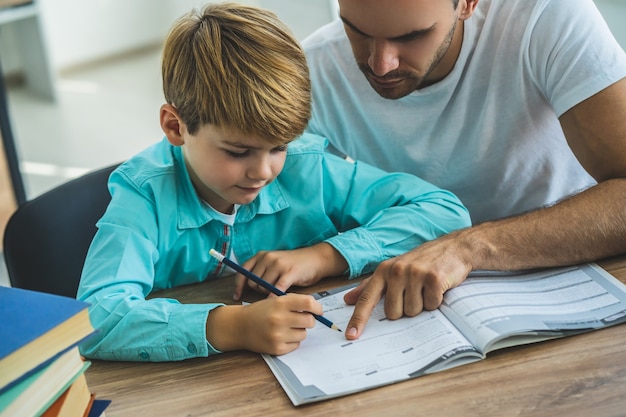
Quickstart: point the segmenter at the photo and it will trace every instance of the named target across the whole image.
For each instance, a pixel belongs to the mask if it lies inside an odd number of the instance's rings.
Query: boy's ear
[[[160,111],[160,123],[163,131],[171,144],[175,146],[182,146],[184,143],[184,138],[183,133],[184,125],[175,107],[167,103],[161,106]]]

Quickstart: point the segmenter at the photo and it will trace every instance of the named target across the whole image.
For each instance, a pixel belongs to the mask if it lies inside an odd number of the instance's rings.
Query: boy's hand
[[[281,355],[296,349],[306,337],[306,329],[314,327],[316,322],[312,314],[323,314],[322,305],[309,295],[289,294],[284,296],[265,299],[248,305],[240,306],[228,306],[218,307],[210,313],[207,322],[207,339],[212,346],[222,351],[240,350],[242,349],[260,353],[266,353],[274,355]]]
[[[310,247],[283,251],[261,251],[244,263],[242,266],[281,290],[285,291],[293,285],[302,286],[309,286],[314,284],[324,277],[340,275],[348,268],[347,264],[344,258],[330,245],[326,243],[321,243]],[[267,293],[265,289],[248,280],[242,274],[236,274],[235,279],[235,287],[233,297],[235,301],[240,300],[243,290],[246,285],[258,292]]]

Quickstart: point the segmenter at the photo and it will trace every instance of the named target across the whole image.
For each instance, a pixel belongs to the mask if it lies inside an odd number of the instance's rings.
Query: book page
[[[297,350],[281,356],[262,355],[295,405],[351,393],[407,379],[427,373],[432,370],[440,370],[481,359],[475,348],[466,339],[439,311],[425,312],[413,318],[404,317],[398,320],[386,320],[383,309],[383,300],[374,311],[363,334],[357,341],[346,341],[345,333],[332,330],[319,323],[309,331],[307,337]],[[343,302],[344,291],[335,294],[325,293],[319,299],[324,308],[324,316],[344,331],[354,309]]]
[[[572,267],[512,274],[492,272],[474,273],[459,286],[447,292],[440,310],[484,353],[499,348],[550,339],[608,326],[626,321],[626,286],[596,265],[587,264]]]

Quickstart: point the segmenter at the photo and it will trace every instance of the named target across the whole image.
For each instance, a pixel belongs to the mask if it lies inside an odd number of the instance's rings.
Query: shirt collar
[[[182,147],[173,147],[172,151],[177,178],[177,202],[178,206],[177,217],[177,224],[179,229],[200,228],[211,221],[219,220],[219,216],[203,204],[196,192],[191,180],[183,156]],[[282,210],[289,206],[284,190],[280,183],[280,174],[272,183],[263,188],[255,200],[246,205],[242,205],[237,212],[236,222],[248,222],[258,214],[272,214]]]

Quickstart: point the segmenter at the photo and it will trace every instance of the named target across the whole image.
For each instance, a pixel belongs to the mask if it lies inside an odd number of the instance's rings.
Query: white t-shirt
[[[460,55],[451,73],[442,81],[397,100],[384,99],[375,92],[357,67],[341,21],[336,21],[320,29],[304,41],[313,87],[313,117],[307,130],[326,136],[338,152],[391,171],[409,172],[455,193],[469,210],[475,223],[516,214],[550,204],[596,183],[581,166],[565,141],[558,117],[572,107],[626,76],[626,55],[614,38],[592,0],[481,0],[473,16],[465,22],[463,43]]]

